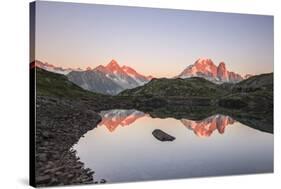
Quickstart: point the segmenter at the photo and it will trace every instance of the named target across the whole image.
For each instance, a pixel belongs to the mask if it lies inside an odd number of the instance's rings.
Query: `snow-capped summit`
[[[113,72],[118,73],[116,72],[122,73],[123,71],[120,66],[117,62],[118,61],[115,61],[114,59],[112,60],[104,67],[109,71]]]
[[[229,82],[234,83],[243,80],[243,77],[237,73],[228,71],[224,62],[221,62],[217,67],[211,59],[207,58],[199,58],[199,59],[195,61],[195,63],[189,66],[178,75],[177,77],[183,78],[196,77],[202,77],[206,79],[214,82],[217,83]]]
[[[134,88],[145,84],[150,81],[150,77],[147,77],[139,73],[131,67],[127,66],[120,66],[117,61],[113,59],[106,66],[100,65],[93,69],[87,74],[83,72],[79,73],[75,72],[68,73],[68,78],[73,82],[85,89],[95,92],[114,95],[117,94],[123,90],[128,89]]]
[[[199,58],[194,64],[187,67],[179,76],[179,77],[184,78],[193,77],[203,75],[205,75],[209,77],[211,76],[215,76],[217,73],[217,67],[216,67],[211,59],[207,59]]]
[[[116,60],[112,59],[107,65],[108,66],[116,66],[120,67]]]

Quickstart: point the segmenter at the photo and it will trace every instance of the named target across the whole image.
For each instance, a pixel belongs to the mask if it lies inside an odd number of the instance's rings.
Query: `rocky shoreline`
[[[35,154],[36,164],[35,162],[36,176],[35,181],[37,186],[71,185],[77,184],[98,183],[103,183],[107,182],[103,179],[99,181],[94,180],[93,176],[94,172],[88,168],[84,167],[83,163],[79,161],[79,157],[76,156],[76,152],[71,148],[86,132],[96,127],[101,120],[101,118],[95,111],[87,109],[85,105],[78,101],[73,101],[63,100],[58,98],[37,96],[36,101],[36,139]]]

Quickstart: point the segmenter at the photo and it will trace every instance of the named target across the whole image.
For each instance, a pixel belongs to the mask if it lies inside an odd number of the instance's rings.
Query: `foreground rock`
[[[35,178],[36,186],[68,185],[71,184],[94,183],[93,174],[94,172],[87,168],[85,168],[83,163],[79,161],[75,151],[70,148],[88,131],[93,129],[101,121],[101,117],[93,111],[89,110],[82,104],[77,101],[67,102],[69,101],[57,98],[41,97],[37,97],[36,102],[36,151],[35,155],[36,163],[36,176]]]
[[[159,129],[155,129],[152,133],[153,136],[160,141],[164,142],[165,141],[171,141],[175,140],[175,137],[172,136]]]

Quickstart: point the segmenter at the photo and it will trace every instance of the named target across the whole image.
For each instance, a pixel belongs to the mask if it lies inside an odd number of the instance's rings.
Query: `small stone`
[[[59,183],[57,178],[52,178],[51,180],[51,184],[54,185],[58,184]]]
[[[63,174],[63,173],[59,171],[54,174],[57,176],[59,176]]]
[[[38,157],[40,161],[45,161],[43,162],[47,161],[47,154],[46,153],[42,153],[41,155],[40,153]]]
[[[51,176],[49,175],[43,175],[45,176],[40,176],[36,177],[36,183],[39,184],[47,183],[51,181]]]
[[[83,168],[81,167],[84,165],[77,164],[79,165],[77,165],[72,168],[77,169]]]
[[[49,137],[49,133],[46,131],[44,131],[43,130],[42,135],[44,138],[48,138]]]
[[[69,179],[73,178],[75,176],[72,174],[68,174],[67,177]]]

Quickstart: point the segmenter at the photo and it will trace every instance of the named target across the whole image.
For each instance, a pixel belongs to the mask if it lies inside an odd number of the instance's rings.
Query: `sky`
[[[273,17],[262,15],[238,14],[182,10],[147,8],[70,3],[37,1],[36,5],[35,40],[35,58],[44,62],[67,68],[79,68],[94,67],[108,64],[113,58],[121,65],[130,66],[142,74],[157,77],[172,77],[177,75],[200,58],[210,58],[217,65],[222,61],[226,62],[227,69],[242,74],[256,74],[273,72],[274,53],[273,26]]]

